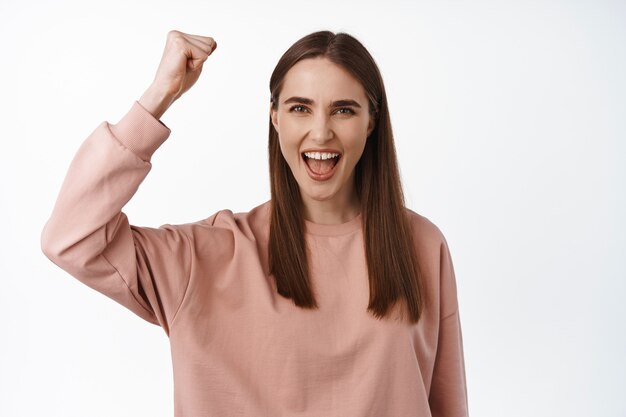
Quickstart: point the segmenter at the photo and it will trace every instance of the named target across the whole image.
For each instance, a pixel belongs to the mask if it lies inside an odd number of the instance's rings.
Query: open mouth
[[[317,179],[325,179],[331,175],[335,166],[336,166],[341,157],[341,154],[334,152],[305,152],[301,155],[311,173],[318,177]]]

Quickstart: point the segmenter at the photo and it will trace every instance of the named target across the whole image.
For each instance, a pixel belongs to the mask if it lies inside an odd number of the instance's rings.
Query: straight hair
[[[280,58],[270,78],[271,107],[278,110],[278,100],[286,74],[296,63],[304,59],[323,57],[344,68],[362,84],[367,96],[370,116],[374,117],[375,125],[367,139],[363,153],[355,168],[355,185],[361,208],[366,262],[368,271],[370,296],[367,310],[378,319],[382,319],[396,302],[402,302],[412,323],[417,323],[423,310],[423,284],[414,243],[409,212],[405,206],[385,90],[381,74],[372,56],[356,38],[343,32],[318,31],[305,36],[294,43]],[[280,149],[279,137],[270,119],[269,128],[269,165],[271,188],[271,211],[269,245],[269,269],[275,280],[278,293],[303,308],[318,308],[311,286],[307,256],[303,203],[298,184]]]

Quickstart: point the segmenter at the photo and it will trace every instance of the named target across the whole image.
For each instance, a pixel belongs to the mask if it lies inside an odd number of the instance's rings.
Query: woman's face
[[[292,67],[286,74],[278,101],[278,110],[270,110],[272,123],[278,134],[281,151],[299,185],[302,197],[306,207],[316,202],[329,202],[335,208],[340,208],[346,204],[357,205],[354,183],[354,168],[363,153],[367,137],[373,128],[373,119],[369,116],[367,96],[363,87],[349,72],[325,58],[316,57],[302,60]]]

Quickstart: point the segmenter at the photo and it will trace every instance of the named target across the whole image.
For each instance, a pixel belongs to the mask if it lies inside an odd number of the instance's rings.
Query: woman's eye
[[[354,111],[352,109],[348,108],[342,108],[338,109],[338,112],[342,111],[340,110],[346,110],[349,112],[347,113],[343,113],[346,114],[354,114]]]
[[[304,106],[300,105],[295,105],[290,108],[290,111],[294,111],[296,109],[304,109]],[[298,112],[302,112],[300,111],[295,111]]]

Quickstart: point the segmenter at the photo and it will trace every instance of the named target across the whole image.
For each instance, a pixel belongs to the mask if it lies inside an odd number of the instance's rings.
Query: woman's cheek
[[[302,131],[303,132],[306,128],[306,122],[302,120],[298,121],[299,120],[292,120],[295,118],[292,118],[286,122],[285,126],[286,134],[290,136],[291,137],[298,137]]]

